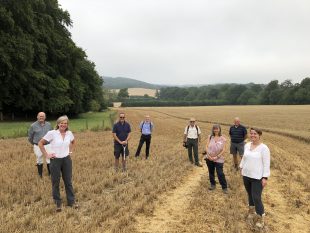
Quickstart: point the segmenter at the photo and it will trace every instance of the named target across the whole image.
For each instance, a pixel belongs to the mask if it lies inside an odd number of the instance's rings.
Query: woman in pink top
[[[221,133],[221,129],[220,125],[216,124],[217,125],[213,125],[211,135],[208,136],[208,139],[206,147],[206,151],[207,153],[205,157],[206,163],[208,167],[209,173],[209,177],[211,185],[208,190],[214,190],[216,187],[215,174],[215,170],[216,168],[217,175],[223,191],[226,195],[228,193],[227,186],[227,184],[223,170],[224,160],[224,154],[226,146],[226,139]]]

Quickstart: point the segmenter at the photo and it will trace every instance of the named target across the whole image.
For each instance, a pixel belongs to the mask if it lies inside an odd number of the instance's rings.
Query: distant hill
[[[160,85],[152,84],[145,82],[129,78],[117,77],[114,78],[110,77],[103,77],[104,83],[104,87],[111,89],[133,88],[138,88],[155,89],[159,89],[166,86],[163,85]]]

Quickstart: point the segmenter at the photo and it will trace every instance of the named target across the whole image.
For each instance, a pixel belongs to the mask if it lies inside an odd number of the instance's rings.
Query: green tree
[[[124,89],[120,89],[118,93],[118,98],[120,99],[124,99],[129,97],[128,88],[122,88]]]
[[[97,101],[101,106],[103,102],[102,91],[102,79],[95,70],[94,64],[89,61],[84,51],[75,45],[67,28],[73,26],[68,12],[61,9],[58,4],[57,0],[28,0],[18,1],[2,0],[0,3],[0,104],[4,113],[20,112],[25,113],[30,112],[45,111],[56,114],[61,113],[70,113],[74,114],[90,110],[92,100]]]

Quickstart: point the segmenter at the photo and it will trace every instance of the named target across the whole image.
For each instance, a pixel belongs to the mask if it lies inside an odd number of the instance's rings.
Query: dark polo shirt
[[[111,132],[116,133],[116,135],[119,139],[121,141],[125,141],[127,139],[128,135],[131,131],[131,129],[130,124],[125,121],[123,124],[119,121],[120,122],[115,123],[113,127],[113,131]],[[115,145],[116,144],[120,144],[118,142],[114,140]]]
[[[230,127],[229,134],[231,138],[231,142],[236,143],[240,143],[244,141],[247,134],[247,132],[246,128],[242,125],[240,125],[237,127],[234,125]]]

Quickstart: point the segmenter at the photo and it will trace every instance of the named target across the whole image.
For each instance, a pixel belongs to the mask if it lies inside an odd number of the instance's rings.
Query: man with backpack
[[[145,115],[145,120],[141,122],[139,126],[141,133],[140,141],[136,152],[135,157],[139,157],[141,149],[145,141],[146,145],[146,159],[150,158],[149,157],[149,153],[151,140],[151,136],[154,126],[153,122],[151,120],[149,115]]]
[[[203,166],[199,163],[198,152],[198,143],[201,142],[201,131],[199,127],[199,126],[196,125],[196,121],[194,118],[190,118],[189,125],[188,124],[185,128],[183,140],[183,146],[187,148],[188,152],[189,159],[191,163],[195,163],[196,166],[202,167]],[[194,153],[194,160],[196,161],[193,161],[193,158],[192,153]]]

